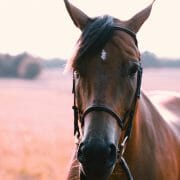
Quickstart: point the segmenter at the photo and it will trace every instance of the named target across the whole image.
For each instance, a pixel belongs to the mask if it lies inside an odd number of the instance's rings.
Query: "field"
[[[62,70],[45,70],[37,80],[30,81],[13,79],[0,79],[0,162],[0,179],[5,180],[64,180],[66,174],[73,150],[73,116],[71,108],[72,104],[71,83],[71,75],[62,75]],[[143,82],[143,89],[146,91],[155,90],[172,90],[180,92],[180,69],[147,69],[144,71]]]

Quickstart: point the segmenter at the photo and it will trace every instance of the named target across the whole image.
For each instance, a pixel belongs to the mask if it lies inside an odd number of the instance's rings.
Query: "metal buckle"
[[[126,147],[126,143],[128,139],[128,136],[126,136],[123,141],[120,145],[120,157],[122,157],[125,151]]]

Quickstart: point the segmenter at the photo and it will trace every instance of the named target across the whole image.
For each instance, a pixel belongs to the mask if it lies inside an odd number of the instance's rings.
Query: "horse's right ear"
[[[90,18],[83,12],[79,9],[73,5],[67,0],[64,0],[65,5],[68,12],[71,18],[74,23],[79,29],[83,30],[87,23]]]

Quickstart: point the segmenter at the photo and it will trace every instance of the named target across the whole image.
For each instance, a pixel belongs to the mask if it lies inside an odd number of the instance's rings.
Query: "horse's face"
[[[99,54],[94,57],[84,59],[85,64],[76,69],[76,88],[78,104],[78,107],[83,111],[89,107],[94,106],[104,106],[109,108],[118,114],[123,119],[126,113],[130,108],[135,94],[137,77],[136,77],[139,64],[139,52],[131,36],[124,32],[117,31],[105,46],[103,52],[105,57],[102,59],[103,54]],[[102,175],[108,177],[114,167],[117,157],[117,151],[121,133],[121,129],[115,118],[110,114],[106,112],[93,111],[87,114],[84,119],[82,143],[81,142],[78,153],[78,159],[82,164],[84,172],[89,177],[95,175],[91,179],[100,178]]]
[[[112,110],[114,112],[123,120],[131,106],[135,95],[137,79],[137,73],[139,65],[139,52],[134,40],[131,35],[126,32],[116,30],[101,49],[95,53],[91,51],[88,56],[84,55],[79,59],[72,63],[75,72],[76,92],[76,96],[77,104],[82,116],[85,111],[90,107],[105,107]],[[117,153],[119,141],[121,137],[122,128],[119,125],[116,118],[110,113],[100,110],[94,110],[84,114],[86,115],[83,118],[81,143],[79,147],[77,157],[81,164],[81,168],[82,173],[87,179],[100,180],[108,179],[112,172],[115,165],[118,154]],[[83,44],[86,44],[86,38],[93,34],[94,31],[87,31],[88,27],[93,28],[93,24],[92,27],[89,22],[87,28],[86,25],[90,18],[66,1],[65,1],[69,12],[74,22],[80,29],[84,29],[88,35],[83,39],[85,39],[80,45],[80,51],[83,51]],[[127,28],[137,32],[145,20],[149,15],[152,6],[150,6],[139,13],[130,20],[126,22],[123,22],[116,19],[112,19],[112,23],[116,26],[119,26]],[[98,32],[98,28],[94,30]]]

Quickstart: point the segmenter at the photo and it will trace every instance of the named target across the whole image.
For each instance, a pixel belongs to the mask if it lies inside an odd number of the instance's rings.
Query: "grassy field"
[[[73,116],[71,108],[72,104],[71,83],[71,75],[62,75],[62,70],[55,70],[53,71],[44,71],[38,79],[33,81],[29,81],[13,79],[0,79],[0,144],[0,179],[5,180],[64,180],[68,167],[73,149]],[[180,69],[147,69],[144,71],[143,84],[143,88],[145,91],[156,90],[171,90],[180,92]]]

